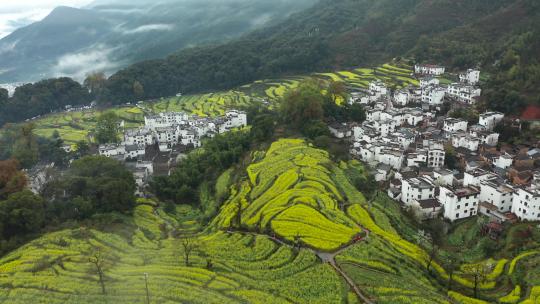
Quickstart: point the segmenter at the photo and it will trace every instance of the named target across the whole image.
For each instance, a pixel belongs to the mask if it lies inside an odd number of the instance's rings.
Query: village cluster
[[[99,155],[110,157],[122,161],[133,160],[125,164],[132,169],[140,193],[156,170],[161,172],[158,174],[169,174],[170,169],[174,166],[178,157],[187,149],[200,147],[202,138],[210,137],[227,132],[233,129],[247,126],[247,116],[245,112],[236,110],[226,111],[224,116],[212,118],[195,116],[182,112],[166,112],[144,117],[145,125],[139,128],[124,130],[123,142],[100,145],[98,151]]]
[[[348,139],[351,143],[350,151],[353,156],[370,165],[377,181],[388,184],[387,194],[406,208],[412,208],[421,219],[438,217],[439,213],[451,221],[470,217],[481,213],[490,217],[493,223],[499,224],[505,221],[523,220],[540,221],[540,149],[532,146],[522,145],[516,146],[498,145],[499,134],[493,131],[496,125],[507,119],[504,114],[497,112],[486,112],[479,115],[477,124],[471,125],[465,120],[435,114],[445,102],[457,107],[467,107],[476,102],[482,92],[479,87],[480,71],[471,69],[459,75],[460,82],[443,86],[437,77],[445,74],[445,68],[433,65],[416,65],[415,71],[420,83],[419,87],[408,87],[391,93],[382,81],[371,82],[368,90],[352,92],[349,102],[364,104],[367,119],[361,124],[335,124],[329,126],[331,133],[338,138]],[[452,147],[458,162],[458,169],[450,170],[445,166],[446,147]]]

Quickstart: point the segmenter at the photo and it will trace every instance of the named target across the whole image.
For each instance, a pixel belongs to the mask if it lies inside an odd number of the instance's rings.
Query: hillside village
[[[224,116],[211,118],[192,115],[182,112],[165,112],[144,117],[145,125],[134,129],[125,129],[120,143],[111,143],[99,145],[96,154],[112,158],[122,162],[133,172],[137,187],[137,195],[144,195],[144,190],[153,175],[169,175],[176,164],[187,152],[195,148],[201,147],[203,138],[211,138],[218,134],[222,134],[237,128],[247,127],[247,116],[245,112],[234,110],[226,111]],[[46,170],[39,170],[35,174],[30,173],[31,178],[30,185],[35,192],[39,192],[40,188],[46,181]],[[66,146],[65,150],[69,150],[71,146]],[[125,125],[121,121],[120,126]]]
[[[494,131],[495,126],[507,119],[503,113],[489,111],[479,115],[477,124],[471,125],[466,120],[435,114],[440,112],[443,102],[448,102],[455,108],[465,108],[478,102],[481,92],[479,85],[480,71],[474,68],[459,74],[459,82],[442,85],[437,77],[445,74],[445,68],[437,65],[415,65],[415,76],[419,78],[420,87],[411,86],[391,93],[382,81],[371,82],[368,90],[352,92],[348,103],[359,103],[365,106],[367,119],[361,124],[340,124],[328,126],[335,137],[350,140],[350,155],[371,165],[376,181],[383,183],[389,196],[406,208],[412,208],[420,219],[435,218],[441,214],[450,221],[472,217],[480,213],[490,217],[493,226],[500,228],[500,223],[519,220],[540,221],[540,151],[538,147],[523,145],[499,145],[499,134]],[[449,148],[458,163],[450,170],[445,162]],[[520,124],[519,120],[512,120],[513,124]]]

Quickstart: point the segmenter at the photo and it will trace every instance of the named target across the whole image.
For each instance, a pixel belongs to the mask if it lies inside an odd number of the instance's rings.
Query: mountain
[[[170,95],[179,92],[194,92],[229,88],[255,80],[293,74],[325,70],[332,70],[384,62],[394,57],[405,56],[448,65],[451,71],[479,65],[498,79],[500,74],[511,70],[514,64],[523,65],[524,61],[511,61],[507,67],[495,65],[510,48],[516,53],[514,57],[520,58],[519,52],[530,54],[524,70],[538,65],[540,58],[533,48],[535,44],[531,37],[537,37],[540,17],[538,2],[533,0],[456,1],[452,0],[339,0],[333,1],[323,0],[311,8],[297,14],[278,24],[264,28],[222,45],[187,49],[161,60],[142,62],[120,71],[109,79],[105,99],[119,102],[129,101],[136,98],[132,88],[135,81],[143,85],[146,99]],[[522,76],[509,80],[516,83],[508,90],[519,92],[519,104],[531,102],[539,88],[533,85],[538,80],[537,73],[528,73],[527,83],[522,82]],[[525,85],[533,90],[522,94]],[[526,44],[517,37],[527,38]],[[504,87],[509,81],[502,81]]]
[[[63,7],[56,8],[43,20],[20,29],[0,40],[0,82],[33,81],[48,77],[69,76],[81,79],[90,71],[97,71],[113,72],[134,62],[163,57],[182,48],[227,41],[248,32],[283,20],[293,13],[311,6],[316,0],[303,0],[291,2],[283,0],[269,2],[262,0],[247,1],[235,0],[166,0],[156,1],[142,0],[136,1],[106,0],[97,1],[82,9]]]

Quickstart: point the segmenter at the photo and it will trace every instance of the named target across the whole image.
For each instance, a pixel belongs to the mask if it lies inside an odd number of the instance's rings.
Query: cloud
[[[62,5],[76,7],[80,7],[90,2],[90,0],[22,0],[12,1],[0,0],[0,40],[17,29],[41,20],[47,16],[55,7]]]
[[[150,24],[146,25],[140,26],[139,27],[132,29],[127,30],[123,30],[124,35],[125,34],[134,34],[147,32],[156,31],[170,31],[174,29],[174,25],[172,24]]]
[[[14,51],[19,41],[18,39],[17,41],[16,41],[9,43],[0,43],[0,55]]]
[[[109,72],[120,66],[120,62],[115,62],[110,58],[112,53],[117,48],[109,48],[103,45],[97,45],[83,51],[64,55],[58,59],[56,64],[52,69],[51,73],[56,77],[67,76],[82,81],[86,76],[88,74],[96,71]]]

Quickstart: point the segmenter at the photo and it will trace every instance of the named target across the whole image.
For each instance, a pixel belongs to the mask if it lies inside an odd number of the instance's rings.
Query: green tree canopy
[[[101,144],[106,143],[115,143],[119,141],[118,134],[120,130],[119,124],[120,120],[116,113],[110,111],[102,114],[98,117],[95,132],[95,138],[97,142]]]

